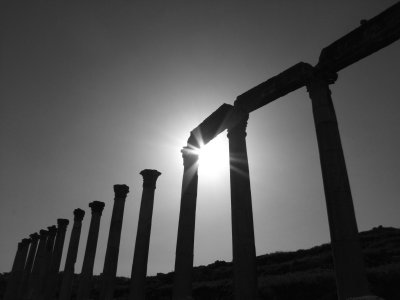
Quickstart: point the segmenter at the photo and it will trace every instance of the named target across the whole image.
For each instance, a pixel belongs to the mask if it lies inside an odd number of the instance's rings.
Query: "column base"
[[[384,300],[384,299],[377,296],[371,295],[365,295],[367,296],[354,297],[350,297],[345,300]]]

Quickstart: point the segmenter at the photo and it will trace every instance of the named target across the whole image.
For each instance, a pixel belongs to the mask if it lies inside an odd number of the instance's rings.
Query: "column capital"
[[[43,229],[39,231],[39,239],[43,240],[42,239],[46,237],[47,237],[49,232],[47,231],[49,230],[45,230]]]
[[[327,85],[334,84],[338,78],[338,74],[337,73],[326,69],[322,70],[318,69],[313,69],[315,70],[309,81],[306,85],[307,86],[307,90],[309,90],[309,86],[313,83],[317,82],[326,84]]]
[[[183,160],[184,167],[193,165],[198,162],[199,158],[199,154],[197,150],[196,152],[195,149],[189,146],[185,146],[187,147],[183,147],[181,151]]]
[[[126,198],[128,193],[129,193],[129,187],[127,185],[123,184],[117,184],[113,186],[115,187],[114,188],[115,198]]]
[[[231,128],[228,129],[228,135],[227,135],[229,139],[237,137],[245,138],[247,134],[246,133],[247,123],[249,118],[249,114],[243,111],[236,110],[235,112],[236,116],[235,115],[236,120]]]
[[[85,211],[79,208],[75,209],[73,213],[74,213],[74,221],[82,221],[84,217],[85,213]]]
[[[34,233],[29,235],[32,241],[35,241],[39,239],[39,234],[38,233]]]
[[[89,202],[89,206],[91,209],[92,214],[97,213],[101,215],[103,210],[105,206],[105,203],[100,201],[94,201],[90,203]]]
[[[67,219],[57,219],[58,230],[59,229],[66,229],[67,225],[68,227],[69,221],[68,219]]]
[[[31,243],[31,239],[27,238],[23,238],[21,242],[22,246],[26,246],[30,244]]]
[[[158,178],[161,174],[162,173],[158,171],[153,169],[145,169],[140,172],[140,176],[141,174],[143,177],[143,187],[146,188],[150,188],[155,189],[156,187],[156,182]]]
[[[47,227],[49,232],[49,235],[55,235],[57,232],[57,227],[54,225]]]

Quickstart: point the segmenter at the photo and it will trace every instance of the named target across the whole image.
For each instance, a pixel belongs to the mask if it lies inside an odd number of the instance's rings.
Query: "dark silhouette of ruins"
[[[329,86],[335,83],[341,70],[400,39],[400,2],[373,18],[363,22],[359,27],[322,50],[316,66],[301,62],[238,96],[233,105],[223,104],[197,127],[191,131],[187,144],[182,150],[183,163],[184,167],[177,241],[173,293],[173,300],[191,300],[196,205],[198,182],[198,154],[197,150],[227,129],[229,144],[233,257],[233,293],[236,300],[254,300],[258,298],[255,243],[249,172],[246,143],[246,128],[250,113],[291,92],[305,86],[310,96],[318,145],[328,216],[338,298],[342,300],[349,299],[377,299],[371,295],[365,272],[351,192],[336,116]],[[50,300],[57,297],[61,300],[71,300],[71,290],[84,211],[76,208],[64,272],[59,290],[58,277],[68,220],[58,219],[58,225],[30,235],[30,239],[24,239],[19,243],[5,293],[4,300]],[[147,269],[149,245],[156,181],[161,172],[147,169],[140,173],[143,177],[143,190],[134,255],[129,299],[145,299],[144,285]],[[103,271],[101,278],[100,300],[109,300],[113,299],[125,202],[129,189],[127,185],[114,185],[115,197]],[[78,300],[90,298],[90,284],[93,273],[101,215],[105,204],[97,200],[89,204],[92,214],[82,271],[79,277]]]

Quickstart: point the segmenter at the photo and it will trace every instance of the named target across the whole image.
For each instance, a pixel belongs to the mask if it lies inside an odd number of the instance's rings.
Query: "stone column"
[[[352,297],[364,296],[370,294],[368,287],[359,239],[357,226],[350,187],[336,116],[328,84],[333,83],[336,78],[336,73],[331,80],[320,78],[315,78],[308,83],[307,87],[311,99],[319,151],[329,224],[335,269],[338,297],[342,300]]]
[[[18,298],[19,293],[19,289],[21,288],[23,273],[25,265],[27,255],[30,242],[30,239],[23,239],[18,245],[17,251],[10,274],[8,279],[7,286],[4,296],[3,300],[13,300]]]
[[[38,293],[40,300],[41,298],[42,300],[46,282],[49,275],[50,264],[51,262],[51,258],[53,251],[55,237],[57,233],[57,227],[53,225],[53,226],[48,227],[48,238],[47,238],[45,250],[43,259],[43,263],[41,267],[39,281],[39,288],[37,289]]]
[[[123,218],[125,202],[127,195],[129,192],[129,187],[126,185],[114,185],[114,191],[115,195],[112,215],[106,252],[104,265],[102,277],[102,284],[100,294],[100,300],[109,300],[113,299],[114,286],[117,269],[120,241]]]
[[[198,154],[189,147],[184,147],[181,152],[183,157],[184,171],[182,185],[181,200],[177,240],[175,264],[175,275],[173,289],[173,300],[179,300],[188,299],[191,297],[192,289],[192,278],[193,260],[194,244],[195,224],[196,206],[198,179]]]
[[[83,218],[85,214],[84,210],[78,208],[74,210],[74,221],[69,244],[66,260],[64,271],[63,278],[61,286],[59,300],[70,300],[74,273],[75,269],[75,264],[78,250],[81,231],[82,223]]]
[[[162,174],[156,170],[147,169],[140,172],[143,177],[143,189],[140,209],[137,233],[134,254],[131,276],[130,292],[129,299],[136,300],[145,300],[145,283],[147,271],[148,257],[150,238],[155,190],[157,178]]]
[[[236,125],[228,130],[230,162],[231,209],[232,221],[233,264],[234,278],[234,298],[239,300],[246,299],[257,299],[257,285],[256,256],[253,219],[251,193],[249,171],[246,142],[246,129],[248,117],[247,113],[239,112],[240,120]]]
[[[48,231],[46,230],[40,230],[39,233],[39,242],[37,251],[33,266],[32,272],[30,278],[33,279],[29,281],[29,286],[27,295],[28,299],[33,299],[34,296],[37,295],[40,281],[40,275],[42,266],[44,261],[46,246],[47,239],[48,235]]]
[[[29,250],[28,257],[25,265],[22,283],[19,296],[18,299],[24,298],[25,297],[28,286],[29,279],[31,275],[33,264],[35,257],[37,249],[39,237],[39,234],[35,233],[30,235],[31,240],[31,244]]]
[[[44,299],[47,300],[53,299],[58,285],[58,281],[57,279],[59,275],[59,271],[61,260],[64,245],[66,230],[69,223],[69,219],[57,219],[57,233],[54,245],[53,253],[51,259],[48,279],[47,279],[45,288]]]
[[[84,300],[89,299],[90,290],[96,253],[98,238],[101,218],[105,203],[98,201],[94,201],[89,204],[92,214],[89,230],[85,253],[82,269],[79,280],[79,285],[77,299],[80,300]]]

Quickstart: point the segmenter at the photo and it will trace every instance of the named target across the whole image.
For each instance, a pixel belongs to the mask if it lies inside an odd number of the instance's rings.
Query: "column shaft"
[[[150,240],[151,228],[153,209],[155,189],[155,183],[158,177],[161,173],[155,170],[144,170],[140,173],[143,177],[143,190],[140,209],[138,226],[135,246],[133,264],[132,266],[130,292],[129,299],[134,300],[145,300],[145,283],[147,270],[149,246]]]
[[[234,295],[235,299],[257,299],[257,286],[256,257],[254,231],[251,194],[248,161],[246,143],[245,139],[246,135],[245,129],[246,129],[248,115],[246,114],[239,123],[228,131],[230,160],[230,175],[231,197],[232,231],[233,255],[234,283]]]
[[[56,293],[58,287],[58,283],[59,271],[62,255],[64,245],[66,230],[70,220],[64,219],[58,219],[57,222],[58,224],[57,229],[57,233],[54,245],[53,253],[51,259],[49,273],[46,283],[44,295],[44,299],[47,300],[53,299]]]
[[[48,234],[48,230],[40,230],[39,242],[38,247],[33,266],[32,272],[30,278],[33,280],[29,280],[28,287],[27,297],[28,299],[32,299],[37,295],[39,286],[41,269],[44,261],[45,251]]]
[[[104,203],[99,201],[94,201],[89,204],[92,210],[92,216],[90,224],[87,242],[84,259],[82,267],[82,271],[79,278],[79,283],[77,299],[80,300],[84,300],[89,299],[90,292],[91,282],[93,275],[93,270],[95,259],[98,239],[99,233],[100,223],[102,212],[104,207]]]
[[[319,151],[327,209],[335,269],[337,287],[338,295],[340,300],[355,297],[368,295],[369,291],[362,256],[362,252],[359,241],[358,232],[349,181],[335,112],[331,97],[331,93],[327,81],[316,78],[308,84],[308,90],[311,99]]]
[[[19,289],[21,288],[23,272],[24,269],[30,241],[29,239],[23,239],[18,245],[17,251],[9,277],[6,290],[4,296],[4,300],[17,300],[19,293]]]
[[[73,279],[75,268],[75,264],[77,256],[81,231],[82,224],[82,220],[84,216],[85,212],[80,209],[74,209],[74,221],[69,244],[66,260],[59,298],[61,300],[70,300],[71,296],[72,287]]]
[[[18,299],[24,299],[25,297],[28,286],[29,279],[31,275],[33,264],[35,257],[37,249],[39,237],[40,236],[36,233],[30,235],[31,239],[31,244],[29,250],[28,257],[25,265],[22,283],[19,296]]]
[[[115,279],[117,271],[119,250],[121,233],[123,218],[126,196],[129,191],[129,187],[125,185],[114,185],[115,196],[113,209],[110,227],[105,259],[102,277],[102,284],[100,294],[100,300],[109,300],[113,299],[114,287],[115,283]]]
[[[195,223],[196,208],[198,177],[198,155],[192,151],[188,146],[182,149],[182,154],[184,162],[184,171],[182,185],[181,200],[177,240],[175,264],[175,273],[173,289],[173,300],[183,300],[191,297],[192,289],[192,277],[193,261],[194,245]]]

